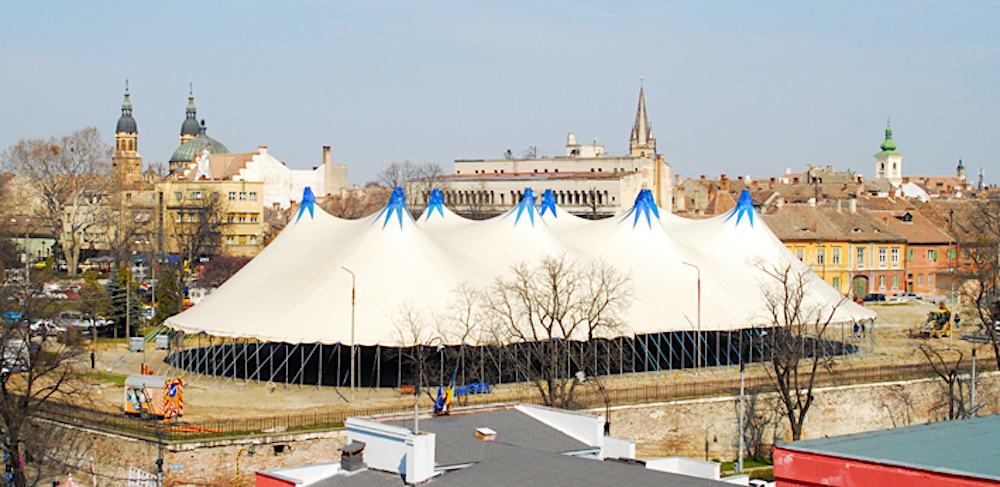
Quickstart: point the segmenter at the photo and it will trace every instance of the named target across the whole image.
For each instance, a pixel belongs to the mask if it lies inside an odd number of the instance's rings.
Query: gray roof
[[[950,421],[827,438],[786,443],[777,446],[783,449],[838,457],[956,475],[996,480],[1000,480],[1000,443],[996,440],[1000,435],[1000,415],[987,417]]]
[[[544,452],[563,453],[597,449],[575,439],[515,409],[502,410],[469,414],[455,414],[420,420],[420,430],[436,433],[435,461],[440,466],[461,465],[480,461],[496,454],[489,448],[497,443]],[[475,437],[476,428],[487,427],[497,432],[497,440],[493,442],[484,442]],[[412,420],[391,422],[391,424],[406,428],[412,428]]]
[[[445,472],[421,484],[430,487],[459,487],[474,486],[519,487],[524,486],[571,487],[601,486],[656,487],[686,486],[701,487],[729,485],[719,481],[649,470],[641,464],[630,464],[569,456],[490,442],[488,457],[468,467]],[[368,470],[348,475],[337,475],[312,484],[315,487],[390,487],[406,485],[400,475],[386,472]]]

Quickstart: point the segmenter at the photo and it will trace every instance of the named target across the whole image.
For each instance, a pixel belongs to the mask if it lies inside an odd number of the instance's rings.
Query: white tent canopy
[[[849,301],[820,279],[784,247],[757,215],[746,192],[735,209],[725,215],[703,220],[690,220],[659,212],[648,191],[643,191],[629,212],[601,221],[584,220],[559,209],[548,190],[539,208],[529,190],[519,205],[506,214],[482,222],[465,219],[444,208],[437,190],[424,214],[415,222],[406,210],[402,190],[397,188],[389,204],[375,215],[359,220],[344,220],[314,209],[314,198],[308,187],[298,215],[266,249],[202,302],[167,321],[169,327],[186,332],[273,342],[410,346],[397,325],[403,308],[444,311],[454,298],[454,289],[464,282],[481,289],[508,272],[518,262],[534,264],[547,254],[584,262],[599,258],[632,276],[635,291],[622,336],[675,331],[694,331],[698,320],[697,283],[701,279],[701,331],[726,331],[769,324],[762,298],[762,285],[770,281],[760,266],[778,268],[788,265],[807,275],[806,305],[829,311],[836,307],[834,322],[846,322],[874,318],[874,313]],[[354,337],[352,341],[352,285],[356,285]]]

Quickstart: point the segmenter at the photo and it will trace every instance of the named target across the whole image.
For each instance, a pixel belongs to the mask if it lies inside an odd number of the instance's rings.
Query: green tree
[[[180,311],[180,307],[183,297],[179,270],[177,265],[167,265],[161,272],[159,276],[159,281],[155,293],[156,310],[154,317],[154,324],[159,324]]]
[[[120,334],[124,336],[127,322],[133,324],[138,323],[141,313],[141,309],[137,289],[134,283],[130,282],[130,271],[122,265],[117,272],[111,275],[107,288],[107,294],[110,301],[108,318],[114,320],[114,332],[116,337]]]

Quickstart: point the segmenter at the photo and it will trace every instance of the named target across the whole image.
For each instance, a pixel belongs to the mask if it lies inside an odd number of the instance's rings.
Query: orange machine
[[[173,419],[179,417],[183,414],[183,377],[145,375],[137,374],[127,377],[125,383],[125,400],[124,411],[129,414],[135,414],[145,419],[151,417],[160,417],[164,419]]]

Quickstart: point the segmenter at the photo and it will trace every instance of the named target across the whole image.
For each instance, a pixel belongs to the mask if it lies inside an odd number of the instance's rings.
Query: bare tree
[[[572,405],[574,389],[578,382],[574,377],[579,370],[586,373],[594,348],[586,345],[595,339],[611,336],[621,329],[626,312],[631,303],[632,277],[619,271],[603,261],[576,263],[566,257],[544,257],[535,267],[522,263],[513,266],[511,279],[500,278],[483,293],[484,324],[494,343],[504,351],[506,360],[537,389],[546,405],[567,407]]]
[[[28,324],[51,313],[51,303],[28,296],[21,299],[11,299],[9,287],[0,288],[0,310],[4,313],[13,312],[14,319],[5,319],[0,327],[0,419],[0,440],[7,446],[6,470],[12,474],[12,486],[28,486],[25,471],[25,463],[42,461],[54,446],[47,441],[47,435],[39,434],[36,420],[47,408],[56,407],[61,403],[78,402],[85,394],[78,375],[85,349],[65,342],[73,343],[68,337],[58,341],[51,330],[43,326],[32,332]]]
[[[921,343],[918,348],[942,382],[942,389],[941,400],[937,406],[945,411],[945,418],[949,420],[964,418],[969,416],[964,397],[968,383],[964,378],[961,370],[964,357],[963,352],[959,349],[935,346],[929,343]],[[950,360],[947,356],[954,356],[954,360]]]
[[[112,180],[110,176],[111,147],[102,141],[98,129],[89,127],[60,138],[42,139],[23,139],[0,154],[0,161],[7,170],[24,176],[32,185],[40,204],[34,211],[36,217],[45,222],[59,241],[65,256],[69,275],[75,275],[80,251],[84,244],[84,237],[91,227],[104,225],[103,218],[108,209],[102,204],[110,189]]]
[[[962,288],[967,298],[975,305],[974,310],[980,323],[980,332],[990,337],[995,359],[1000,369],[1000,337],[996,325],[1000,320],[1000,201],[994,200],[972,202],[967,211],[952,215],[952,227],[958,241],[958,249],[960,262],[956,265],[971,282]]]
[[[231,224],[227,218],[227,202],[216,193],[203,189],[194,189],[189,192],[202,196],[188,201],[179,209],[174,221],[173,234],[182,257],[189,262],[193,262],[197,257],[216,255],[222,244],[222,239],[225,231]]]
[[[372,184],[359,191],[351,191],[341,195],[333,195],[320,202],[320,206],[329,213],[340,218],[351,219],[357,219],[369,216],[375,213],[389,202],[392,190]]]
[[[764,365],[768,376],[779,397],[779,411],[788,420],[793,440],[801,439],[803,425],[807,414],[815,398],[813,391],[818,373],[822,370],[831,371],[835,363],[835,354],[831,344],[822,338],[843,298],[828,308],[810,304],[807,299],[808,271],[798,271],[789,264],[775,265],[759,262],[756,266],[762,270],[769,280],[762,285],[762,295],[767,314],[768,328],[762,344],[769,349],[770,359]]]

